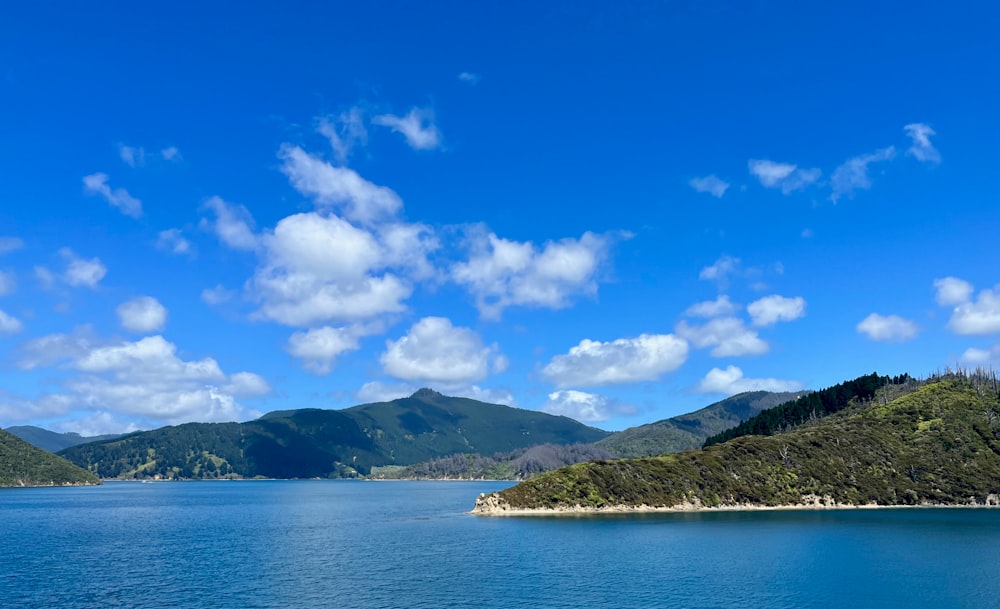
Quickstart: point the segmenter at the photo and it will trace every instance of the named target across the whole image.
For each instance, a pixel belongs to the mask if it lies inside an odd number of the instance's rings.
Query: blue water
[[[483,518],[466,515],[478,493],[504,487],[505,483],[439,482],[248,481],[244,482],[110,483],[98,488],[0,489],[0,607],[7,608],[387,608],[495,607],[499,608],[656,607],[698,608],[1000,608],[1000,510],[942,509],[720,513],[564,518]]]

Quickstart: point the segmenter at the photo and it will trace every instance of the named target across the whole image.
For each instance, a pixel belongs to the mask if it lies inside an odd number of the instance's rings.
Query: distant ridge
[[[120,438],[122,434],[114,434],[94,436],[83,436],[74,432],[59,433],[35,426],[13,426],[5,429],[10,433],[35,446],[44,450],[55,453],[66,448],[89,442]]]

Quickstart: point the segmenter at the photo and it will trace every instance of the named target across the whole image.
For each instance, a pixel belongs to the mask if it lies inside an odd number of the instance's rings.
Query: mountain
[[[93,484],[100,484],[100,480],[88,471],[82,469],[59,457],[30,444],[6,431],[0,430],[0,486],[47,486]]]
[[[39,448],[54,453],[69,447],[89,442],[118,438],[122,434],[117,434],[94,436],[82,436],[75,432],[59,433],[35,426],[14,426],[6,428],[6,431]]]
[[[921,383],[889,384],[865,402],[858,400],[831,415],[806,422],[786,432],[768,436],[746,435],[699,450],[642,459],[587,462],[547,473],[477,501],[476,512],[485,514],[516,510],[637,509],[641,508],[690,509],[704,507],[785,506],[935,505],[1000,505],[1000,396],[995,375],[950,375]],[[903,394],[889,400],[885,393]]]
[[[754,391],[735,395],[694,412],[617,432],[597,442],[597,446],[618,457],[635,458],[683,451],[700,447],[707,438],[731,428],[765,410],[808,394],[808,392],[778,392]]]
[[[104,478],[205,478],[228,477],[321,478],[367,475],[373,466],[408,465],[458,453],[496,454],[546,443],[559,444],[591,443],[607,436],[608,432],[586,426],[569,418],[444,395],[424,388],[409,397],[386,402],[361,405],[342,410],[304,409],[273,412],[246,423],[193,423],[134,433],[112,440],[79,445],[65,449],[59,454]]]

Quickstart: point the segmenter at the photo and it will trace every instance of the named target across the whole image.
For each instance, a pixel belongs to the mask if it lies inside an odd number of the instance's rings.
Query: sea
[[[0,607],[69,609],[422,608],[688,608],[692,609],[841,608],[1000,608],[1000,509],[909,509],[622,514],[558,517],[479,517],[468,514],[478,494],[506,488],[507,482],[384,482],[302,481],[109,482],[97,487],[0,489]]]

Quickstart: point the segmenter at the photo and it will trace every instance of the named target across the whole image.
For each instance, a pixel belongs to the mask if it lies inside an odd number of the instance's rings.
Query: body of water
[[[231,482],[113,483],[87,488],[0,489],[0,607],[23,608],[275,609],[280,608],[651,608],[963,608],[1000,607],[1000,510],[948,509],[692,513],[555,518],[484,518],[467,515],[478,494],[507,486],[496,482],[235,481]]]

